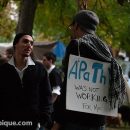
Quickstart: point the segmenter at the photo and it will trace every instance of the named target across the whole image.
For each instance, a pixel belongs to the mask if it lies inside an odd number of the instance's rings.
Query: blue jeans
[[[76,124],[68,123],[70,124],[67,124],[64,126],[63,127],[61,130],[105,130],[105,126],[101,126],[93,127],[94,126],[90,127],[89,125],[89,127]]]

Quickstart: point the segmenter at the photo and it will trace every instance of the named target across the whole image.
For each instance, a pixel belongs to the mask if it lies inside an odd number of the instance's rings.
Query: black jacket
[[[27,69],[25,69],[25,70],[22,81],[21,80],[17,72],[13,66],[7,63],[3,64],[0,68],[0,120],[11,120],[19,121],[24,120],[24,121],[28,120],[33,122],[33,125],[36,125],[38,121],[39,123],[40,121],[41,125],[48,126],[51,121],[50,117],[52,110],[52,102],[51,97],[52,99],[50,83],[49,82],[47,73],[45,69],[41,63],[35,62],[35,65],[29,65]]]
[[[62,124],[69,122],[86,126],[101,126],[105,124],[105,116],[93,114],[81,112],[74,111],[68,110],[66,110],[66,104],[65,106],[66,100],[66,87],[67,77],[68,63],[70,54],[77,55],[79,55],[78,48],[78,42],[76,40],[72,40],[69,44],[66,49],[66,52],[65,57],[63,61],[63,68],[65,76],[64,79],[63,85],[61,91],[61,95],[59,103],[56,110],[56,121]],[[89,58],[102,61],[100,60],[102,59],[97,58],[93,52],[88,48],[86,46],[84,43],[82,43],[79,48],[80,50],[80,55],[83,57]]]

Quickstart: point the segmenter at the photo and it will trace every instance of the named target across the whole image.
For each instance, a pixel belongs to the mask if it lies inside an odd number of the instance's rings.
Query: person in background
[[[52,96],[50,84],[47,72],[42,63],[40,63],[31,58],[30,56],[33,50],[33,45],[34,41],[32,36],[30,34],[24,33],[18,33],[15,37],[13,43],[13,47],[14,51],[13,55],[9,61],[1,66],[0,69],[0,79],[1,83],[0,88],[0,98],[1,102],[0,113],[0,120],[6,122],[6,124],[0,125],[0,130],[8,129],[27,130],[36,130],[36,129],[38,122],[45,128],[49,127],[51,123],[51,114],[53,109],[52,106]]]
[[[44,54],[43,57],[42,62],[43,60],[43,64],[47,70],[49,75],[50,85],[51,83],[52,94],[52,98],[54,109],[54,113],[53,111],[52,118],[54,122],[55,111],[56,107],[55,108],[57,101],[58,103],[58,97],[60,94],[61,87],[62,81],[62,80],[59,69],[55,67],[57,66],[55,65],[56,59],[56,55],[52,52],[48,52]]]
[[[125,94],[125,88],[124,81],[121,68],[117,63],[113,57],[110,51],[108,46],[95,34],[97,26],[99,23],[99,19],[96,13],[92,11],[88,10],[80,10],[74,17],[72,23],[69,27],[70,30],[72,35],[71,40],[66,49],[65,57],[63,60],[63,64],[64,77],[63,86],[61,90],[60,100],[58,105],[59,107],[57,110],[55,118],[56,122],[53,127],[52,130],[105,130],[105,116],[103,115],[98,114],[86,113],[83,112],[70,110],[66,109],[66,102],[67,74],[68,68],[69,58],[70,54],[83,57],[100,61],[107,62],[111,64],[111,69],[110,73],[111,79],[109,93],[110,107],[114,108],[115,104],[115,100],[119,100],[121,103]]]
[[[124,76],[126,88],[126,96],[125,101],[123,105],[129,105],[130,103],[130,71],[128,71],[128,75],[125,74]]]
[[[7,55],[0,54],[0,65],[1,65],[7,62],[8,60],[6,56]]]
[[[130,89],[130,71],[128,71],[128,81],[127,79],[128,83]]]
[[[9,47],[11,48],[7,48],[5,52],[6,56],[7,56],[8,60],[13,56],[13,51],[14,51],[13,47]]]

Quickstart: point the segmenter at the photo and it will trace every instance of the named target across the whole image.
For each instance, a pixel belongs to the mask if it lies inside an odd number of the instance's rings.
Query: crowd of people
[[[0,130],[8,129],[27,130],[34,130],[38,129],[45,130],[45,129],[50,130],[105,130],[106,115],[85,112],[72,110],[67,109],[66,105],[67,91],[67,84],[68,76],[67,74],[69,66],[69,59],[71,55],[77,56],[103,62],[110,64],[111,68],[109,72],[110,80],[110,86],[108,94],[109,99],[110,103],[110,108],[115,108],[118,99],[120,106],[125,95],[126,91],[125,84],[121,68],[114,58],[109,48],[106,43],[99,38],[96,34],[96,29],[99,23],[99,19],[96,13],[92,11],[88,10],[80,10],[74,17],[72,22],[69,27],[71,34],[71,39],[66,49],[65,57],[64,57],[62,65],[64,76],[62,78],[58,70],[55,65],[56,57],[54,53],[50,52],[44,54],[43,56],[42,63],[36,60],[31,55],[33,51],[33,43],[34,41],[33,36],[27,33],[19,33],[14,37],[13,44],[13,50],[9,50],[10,54],[7,53],[8,56],[4,62],[1,62],[0,69],[0,81],[1,79],[0,94],[1,103],[0,112],[0,120],[9,121],[31,121],[33,125],[29,126],[24,126],[20,125],[16,126],[11,125],[5,128],[5,125],[0,125]],[[84,72],[85,68],[79,68]],[[72,71],[72,74],[76,73]],[[78,107],[78,105],[74,107]]]

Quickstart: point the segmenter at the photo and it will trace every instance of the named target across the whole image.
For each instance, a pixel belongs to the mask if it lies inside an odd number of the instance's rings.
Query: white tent
[[[52,51],[55,46],[57,42],[55,41],[51,42],[47,41],[42,41],[44,42],[35,42],[34,45],[34,49],[33,53],[34,51],[34,55],[37,59],[41,60],[43,56],[43,54],[47,52]]]
[[[49,51],[52,51],[55,46],[57,42],[55,41],[49,42],[51,41],[44,41],[42,42],[34,42],[34,48],[33,53],[34,51],[34,55],[37,59],[41,60],[43,56],[43,54]],[[13,44],[11,43],[0,43],[0,54],[4,54],[5,50],[13,46]]]
[[[0,54],[4,54],[5,50],[8,48],[12,47],[12,43],[0,43]]]

